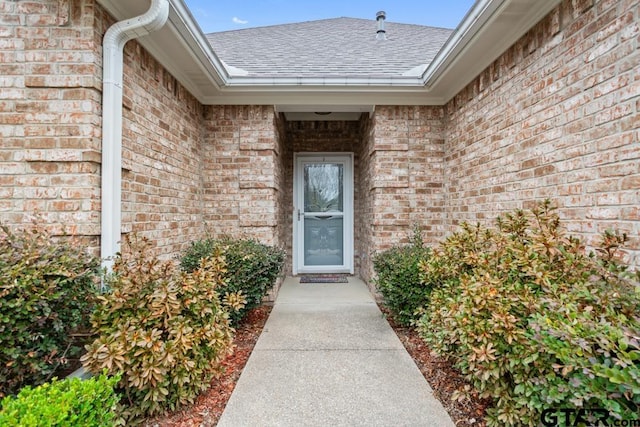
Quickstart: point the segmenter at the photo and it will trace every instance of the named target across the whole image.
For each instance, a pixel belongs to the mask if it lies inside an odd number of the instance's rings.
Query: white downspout
[[[122,123],[123,49],[127,41],[146,35],[161,28],[167,22],[169,11],[169,0],[151,0],[151,5],[147,12],[136,17],[117,22],[108,29],[103,40],[103,93],[102,138],[101,237],[101,255],[103,266],[109,271],[113,264],[113,257],[118,253],[121,236],[121,179],[122,157]]]

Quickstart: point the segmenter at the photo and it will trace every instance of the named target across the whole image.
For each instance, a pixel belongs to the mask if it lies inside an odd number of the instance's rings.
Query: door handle
[[[333,215],[316,215],[315,218],[321,220],[325,220],[333,218]]]
[[[303,213],[299,210],[301,209],[298,209],[297,212],[298,221],[300,221],[302,214]]]

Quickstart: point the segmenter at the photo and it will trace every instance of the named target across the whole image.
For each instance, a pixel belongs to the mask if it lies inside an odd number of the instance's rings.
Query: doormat
[[[348,283],[348,278],[344,275],[305,275],[300,277],[299,283]]]

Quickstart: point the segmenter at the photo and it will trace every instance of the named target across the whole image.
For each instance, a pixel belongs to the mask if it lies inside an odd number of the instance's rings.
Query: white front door
[[[293,266],[294,274],[305,273],[353,273],[353,155],[342,153],[300,153],[295,155],[294,179],[293,252]]]

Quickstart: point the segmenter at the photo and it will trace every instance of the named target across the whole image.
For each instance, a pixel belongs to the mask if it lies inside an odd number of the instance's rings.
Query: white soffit
[[[415,69],[406,76],[382,79],[326,78],[305,79],[254,78],[229,72],[211,48],[183,0],[170,0],[171,4],[168,22],[162,29],[137,40],[203,104],[256,105],[311,105],[318,106],[355,105],[441,105],[446,103],[501,54],[555,7],[561,0],[478,0],[422,76],[416,76]],[[143,12],[148,5],[146,1],[97,0],[117,20],[129,18]]]
[[[454,96],[549,13],[559,4],[562,0],[503,0],[499,1],[478,1],[430,65],[426,72],[426,85],[446,102]],[[481,22],[473,16],[474,9],[484,8],[486,22]]]

